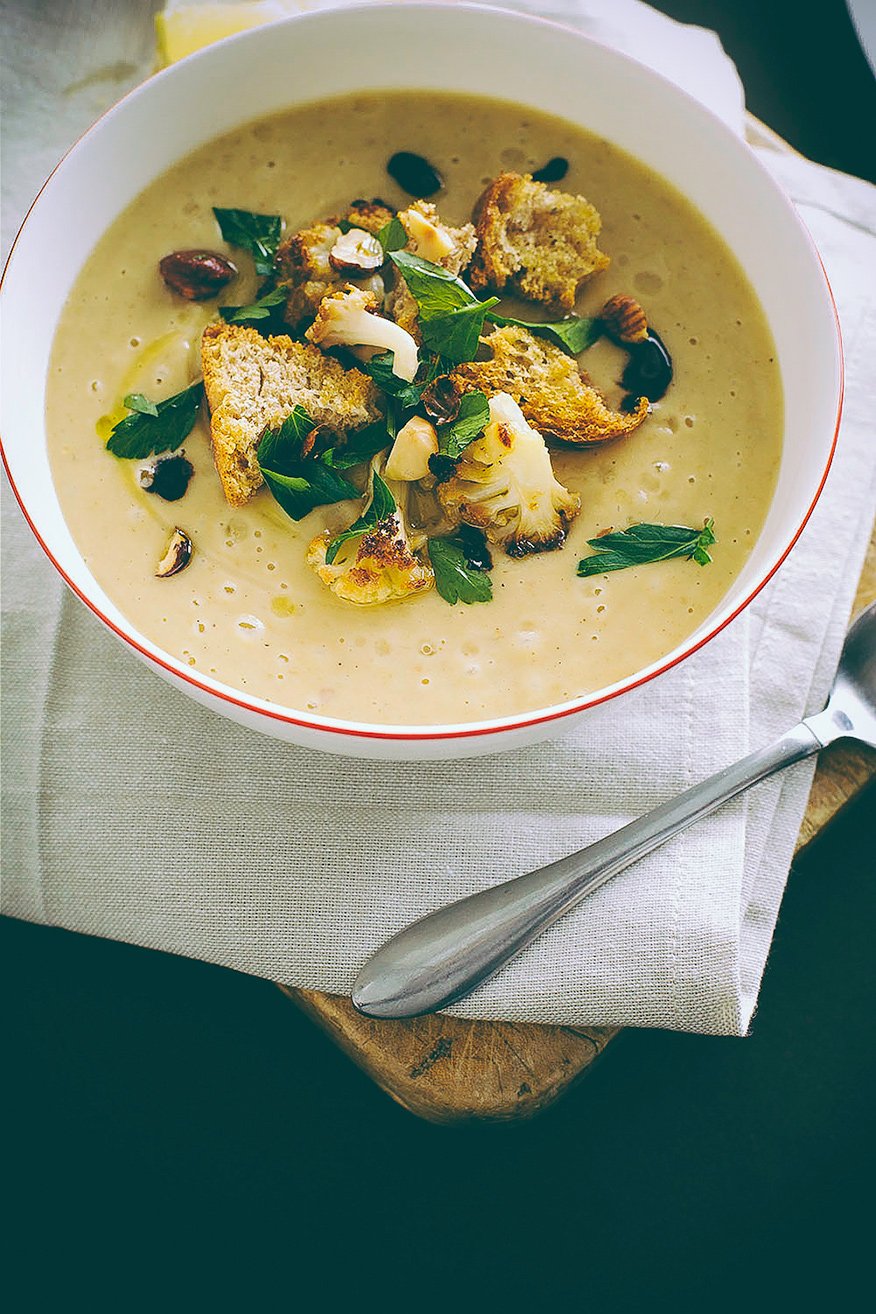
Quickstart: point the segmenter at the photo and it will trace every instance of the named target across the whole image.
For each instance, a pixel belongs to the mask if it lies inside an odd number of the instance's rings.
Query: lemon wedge
[[[162,64],[171,64],[220,39],[283,17],[300,10],[303,6],[295,0],[237,0],[237,3],[202,3],[169,5],[155,17],[156,31],[159,58]]]

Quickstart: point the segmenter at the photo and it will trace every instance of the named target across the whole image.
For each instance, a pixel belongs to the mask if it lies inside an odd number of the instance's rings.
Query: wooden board
[[[396,1101],[415,1114],[439,1123],[468,1119],[505,1120],[534,1114],[552,1102],[586,1072],[620,1029],[612,1028],[576,1027],[462,1020],[437,1014],[402,1022],[373,1021],[358,1015],[347,998],[280,986],[287,996],[326,1030],[335,1042]],[[812,840],[876,772],[876,757],[863,749],[838,743],[821,753],[798,840],[798,850]],[[876,537],[872,538],[854,607],[854,614],[876,600]],[[792,149],[765,125],[748,115],[746,136],[752,145],[781,152]]]

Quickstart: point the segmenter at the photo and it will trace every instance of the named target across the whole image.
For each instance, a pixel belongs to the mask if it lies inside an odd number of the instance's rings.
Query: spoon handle
[[[574,905],[640,857],[763,778],[818,751],[823,743],[802,723],[768,747],[760,749],[593,844],[551,864],[442,907],[408,926],[383,945],[364,966],[354,985],[352,999],[358,1011],[375,1018],[401,1018],[415,1016],[448,1005],[476,987]]]

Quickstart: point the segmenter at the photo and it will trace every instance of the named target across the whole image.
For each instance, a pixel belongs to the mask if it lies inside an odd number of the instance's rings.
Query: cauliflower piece
[[[394,511],[361,536],[343,543],[331,565],[326,561],[327,551],[332,537],[327,531],[315,537],[308,546],[306,562],[339,599],[362,606],[377,605],[402,599],[417,593],[426,591],[434,585],[434,572],[414,555],[411,539],[402,508],[397,501]],[[371,492],[367,506],[373,499],[374,481],[372,477]]]
[[[386,463],[385,472],[387,478],[407,482],[423,479],[429,475],[429,457],[437,452],[439,447],[436,427],[427,419],[415,414],[398,432]]]
[[[417,344],[409,333],[399,325],[374,313],[378,304],[375,295],[347,283],[342,290],[330,294],[322,299],[314,322],[305,334],[308,340],[321,347],[340,346],[372,348],[376,351],[390,351],[394,352],[393,373],[408,382],[413,382],[419,365]]]
[[[483,433],[465,449],[451,478],[436,488],[444,512],[483,530],[491,540],[502,545],[509,555],[515,557],[561,548],[569,525],[580,508],[580,498],[561,485],[554,476],[547,447],[541,435],[529,425],[516,401],[508,393],[500,393],[489,399],[490,419]]]

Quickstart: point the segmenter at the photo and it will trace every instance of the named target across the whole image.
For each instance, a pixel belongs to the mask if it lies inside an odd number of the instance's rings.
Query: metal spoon
[[[525,947],[560,916],[631,863],[756,782],[842,738],[853,738],[876,750],[876,606],[866,608],[847,634],[832,692],[825,710],[806,719],[770,746],[753,753],[589,847],[539,869],[440,908],[398,933],[371,957],[356,979],[351,1000],[361,1013],[376,1018],[405,1018],[432,1011],[463,997]]]

